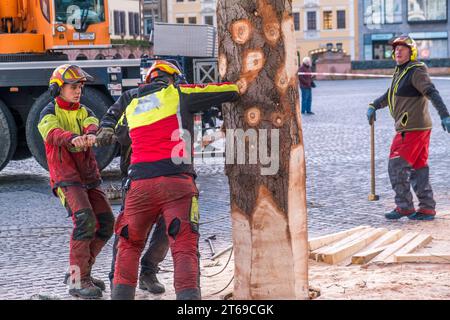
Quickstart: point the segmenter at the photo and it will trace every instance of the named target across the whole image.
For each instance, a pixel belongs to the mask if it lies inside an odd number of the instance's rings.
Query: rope
[[[206,277],[210,278],[218,275],[224,271],[228,265],[231,259],[232,254],[233,252],[233,248],[231,248],[229,257],[225,265],[222,269],[222,270],[212,275],[203,275],[201,276]]]
[[[210,295],[216,295],[222,292],[226,289],[227,289],[234,279],[234,274],[231,279],[225,287],[219,291],[213,293]]]
[[[230,218],[228,214],[227,216],[225,216],[221,218],[210,220],[208,220],[204,222],[200,222],[199,225],[202,225],[212,223],[223,220],[229,218]]]

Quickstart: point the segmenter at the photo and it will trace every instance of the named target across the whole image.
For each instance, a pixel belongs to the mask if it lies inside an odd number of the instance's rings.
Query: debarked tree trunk
[[[219,47],[219,69],[222,80],[238,82],[243,91],[241,98],[237,103],[223,105],[226,133],[226,173],[229,178],[235,264],[234,299],[308,299],[308,256],[304,150],[302,136],[297,73],[298,68],[291,0],[218,0],[217,12]]]

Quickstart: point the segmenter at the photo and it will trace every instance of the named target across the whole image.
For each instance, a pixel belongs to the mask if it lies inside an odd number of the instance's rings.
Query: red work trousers
[[[74,227],[70,243],[70,267],[72,276],[71,281],[76,281],[78,276],[82,279],[90,276],[91,269],[98,254],[113,234],[114,226],[114,215],[105,194],[100,187],[92,189],[87,189],[80,186],[69,186],[59,188],[63,195],[60,195],[65,200],[65,206],[73,220]]]
[[[417,170],[427,166],[428,159],[429,153],[429,146],[430,142],[431,130],[426,130],[424,131],[413,131],[401,133],[402,132],[397,133],[395,137],[391,146],[390,159],[401,157],[414,169]]]
[[[149,232],[160,214],[164,217],[165,223],[174,264],[174,285],[176,293],[191,289],[199,289],[198,218],[198,208],[197,204],[198,192],[192,176],[184,174],[170,176],[163,176],[152,178],[132,181],[130,188],[126,195],[124,213],[116,222],[115,233],[120,236],[114,276],[114,285],[122,284],[136,287],[138,274],[139,260]]]

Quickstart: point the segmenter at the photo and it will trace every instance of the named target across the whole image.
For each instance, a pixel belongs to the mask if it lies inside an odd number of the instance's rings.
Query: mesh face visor
[[[79,83],[77,82],[94,81],[93,77],[79,67],[77,66],[70,66],[63,72],[62,77],[63,83],[70,84]]]

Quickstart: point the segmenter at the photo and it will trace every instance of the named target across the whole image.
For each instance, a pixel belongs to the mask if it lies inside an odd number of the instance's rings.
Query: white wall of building
[[[139,39],[140,31],[140,0],[109,0],[110,28],[111,39]]]

